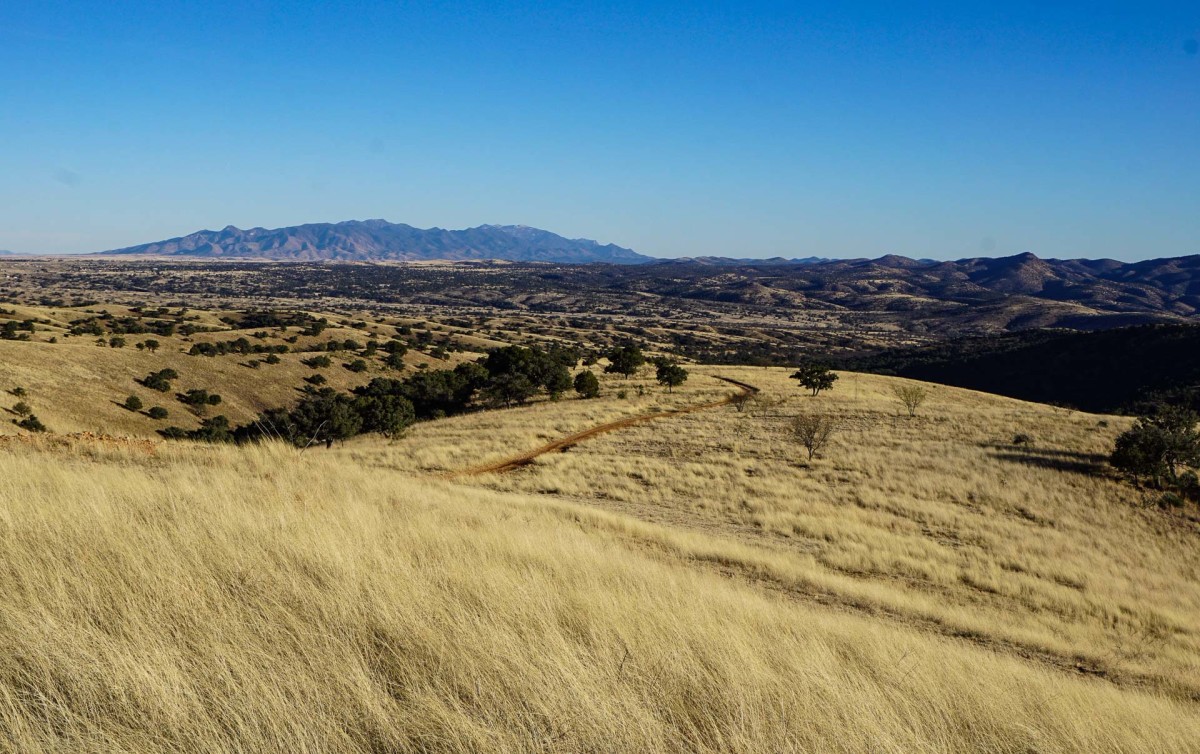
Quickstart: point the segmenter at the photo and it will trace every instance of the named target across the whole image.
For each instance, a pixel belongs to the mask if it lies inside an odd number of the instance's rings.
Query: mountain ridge
[[[230,224],[219,231],[202,230],[184,236],[97,253],[106,256],[166,256],[287,260],[302,261],[380,261],[473,260],[494,259],[525,262],[642,264],[654,259],[627,248],[586,239],[569,239],[549,231],[522,225],[485,225],[459,230],[436,228],[423,229],[379,219],[315,223],[271,229],[256,227],[242,230]]]

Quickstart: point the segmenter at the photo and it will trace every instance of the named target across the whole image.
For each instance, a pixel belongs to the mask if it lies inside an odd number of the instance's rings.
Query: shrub
[[[317,386],[324,385],[327,381],[323,375],[319,374],[312,374],[304,378],[304,381],[312,385]]]
[[[143,386],[161,392],[169,392],[171,388],[171,381],[179,377],[178,373],[174,370],[169,368],[150,373],[140,381]]]
[[[122,405],[126,409],[134,412],[139,411],[143,408],[143,403],[139,397],[135,395],[129,395]]]
[[[13,406],[13,411],[20,416],[24,417],[30,415],[32,411],[31,407],[25,401],[20,401]]]
[[[897,384],[892,387],[893,394],[907,412],[909,417],[915,417],[918,409],[926,400],[929,394],[928,388],[920,385]]]
[[[587,399],[599,397],[600,389],[599,381],[595,374],[589,370],[585,370],[577,375],[574,379],[574,388],[581,398]]]
[[[836,430],[837,426],[836,420],[830,416],[812,414],[797,416],[792,423],[792,432],[807,452],[808,459],[812,460],[829,442]]]
[[[1018,433],[1013,436],[1012,443],[1015,446],[1027,446],[1032,444],[1033,440],[1032,436],[1026,433]]]
[[[17,426],[28,431],[38,433],[47,431],[47,427],[38,419],[36,415],[30,414],[16,423]]]
[[[620,374],[626,379],[635,374],[645,362],[645,358],[640,348],[634,345],[625,345],[613,349],[607,354],[610,364],[605,367],[605,372]]]
[[[168,410],[162,407],[156,406],[150,408],[147,413],[150,418],[157,420],[162,420],[167,418],[169,414]]]
[[[656,369],[656,380],[661,384],[667,387],[669,392],[673,392],[673,387],[683,384],[688,379],[688,374],[687,370],[675,363],[663,360],[658,363]]]
[[[265,357],[264,362],[270,365],[274,365],[279,364],[281,360],[278,355],[272,353]]]
[[[1198,417],[1192,410],[1176,407],[1163,407],[1154,416],[1139,417],[1132,428],[1118,436],[1110,461],[1112,465],[1137,477],[1145,476],[1157,481],[1165,478],[1172,483],[1177,483],[1180,467],[1200,465],[1200,434],[1197,430]]]
[[[348,363],[343,366],[350,371],[356,373],[360,373],[366,371],[368,368],[367,362],[362,359],[356,359]]]
[[[303,364],[313,369],[326,368],[330,367],[332,363],[331,359],[327,356],[323,355],[319,355],[303,360]]]
[[[810,390],[812,396],[818,395],[821,391],[831,389],[838,378],[837,374],[833,373],[828,366],[820,363],[813,362],[799,367],[790,377],[798,380],[803,388]]]

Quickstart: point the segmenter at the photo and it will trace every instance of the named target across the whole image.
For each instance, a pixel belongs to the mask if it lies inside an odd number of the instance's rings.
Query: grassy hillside
[[[1142,493],[1106,475],[1095,460],[1124,421],[940,387],[915,419],[898,418],[889,378],[844,374],[832,394],[803,398],[781,370],[703,368],[673,397],[631,381],[606,380],[602,399],[541,404],[421,424],[393,444],[363,437],[330,452],[40,437],[0,440],[0,739],[9,751],[690,751],[1191,752],[1200,747],[1200,533],[1184,519],[1145,507]],[[510,473],[442,478],[442,472],[529,449],[590,424],[728,393],[716,373],[759,385],[764,399],[741,412],[730,406],[679,416],[604,435]],[[843,429],[822,456],[808,463],[785,433],[788,416],[815,411],[839,416]],[[1011,446],[1018,431],[1034,437],[1030,446]]]

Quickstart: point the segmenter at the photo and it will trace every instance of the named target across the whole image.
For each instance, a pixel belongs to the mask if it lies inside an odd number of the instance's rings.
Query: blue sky
[[[1136,259],[1200,252],[1200,5],[1192,4],[926,4],[915,10],[896,3],[546,3],[27,2],[0,0],[0,247],[27,253],[93,251],[172,237],[204,228],[266,226],[380,217],[427,228],[516,222],[626,246],[654,255],[959,257],[1034,252],[1040,256]]]

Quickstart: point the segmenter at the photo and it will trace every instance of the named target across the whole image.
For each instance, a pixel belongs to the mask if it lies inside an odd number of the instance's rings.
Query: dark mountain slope
[[[1001,335],[960,339],[917,348],[902,349],[844,361],[845,368],[895,375],[989,392],[1032,401],[1064,405],[1095,412],[1131,411],[1157,399],[1190,402],[1200,407],[1200,325],[1151,325],[1095,332],[1029,331]]]
[[[651,259],[625,248],[584,239],[568,239],[550,232],[524,226],[486,225],[462,230],[424,229],[378,220],[310,224],[276,229],[254,228],[244,230],[229,226],[219,231],[201,231],[182,237],[101,253],[107,255],[134,255],[245,258],[304,261],[324,260],[365,261],[473,260],[490,259],[531,262],[584,263],[643,263]]]

